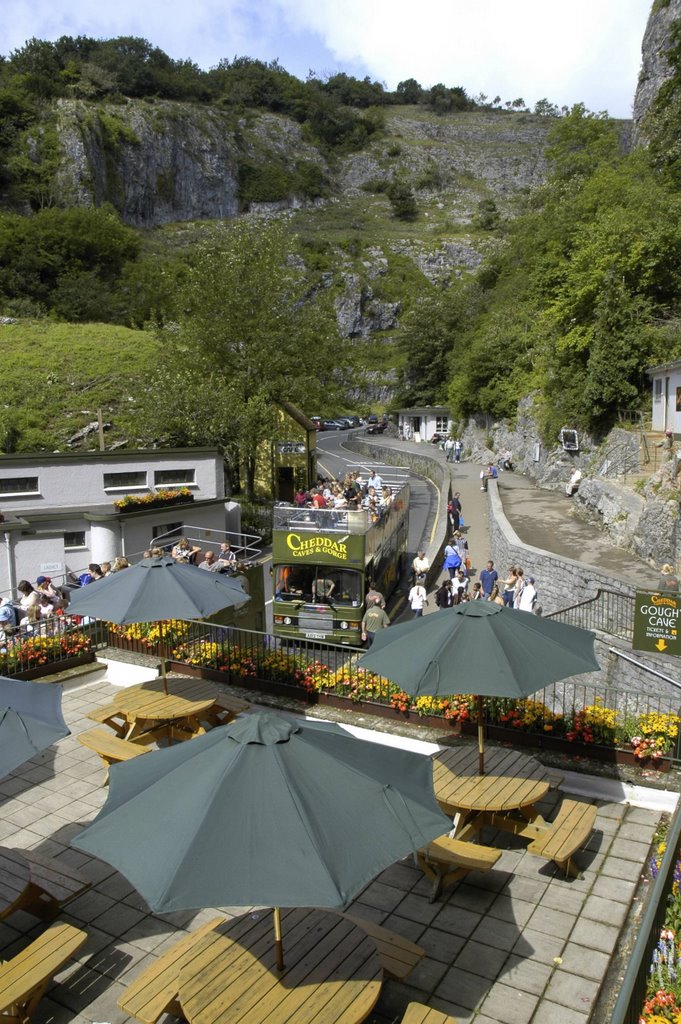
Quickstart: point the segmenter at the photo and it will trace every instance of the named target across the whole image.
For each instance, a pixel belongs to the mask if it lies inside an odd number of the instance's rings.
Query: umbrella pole
[[[161,675],[163,684],[164,692],[167,696],[168,693],[167,674],[166,652],[164,646],[164,634],[163,623],[162,619],[159,623],[159,634],[161,658]]]
[[[283,949],[281,926],[280,908],[276,906],[273,911],[275,942],[276,964],[277,968],[280,972],[284,970]]]
[[[477,706],[478,741],[479,760],[479,774],[484,776],[484,703],[482,695],[476,696]]]

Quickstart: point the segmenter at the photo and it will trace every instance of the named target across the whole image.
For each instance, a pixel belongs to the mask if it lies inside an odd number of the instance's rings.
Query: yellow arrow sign
[[[661,652],[667,649],[667,644],[664,639],[660,639],[655,645],[656,648]]]

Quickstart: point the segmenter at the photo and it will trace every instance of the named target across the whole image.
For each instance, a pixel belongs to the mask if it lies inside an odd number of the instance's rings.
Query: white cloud
[[[174,57],[190,58],[205,68],[238,54],[270,60],[276,57],[295,74],[305,75],[309,66],[327,72],[345,68],[352,74],[368,74],[393,88],[402,78],[415,77],[425,86],[441,81],[448,85],[463,85],[469,93],[500,94],[504,100],[522,96],[529,104],[544,96],[559,104],[583,101],[592,109],[608,108],[616,116],[629,116],[640,62],[640,48],[651,0],[571,0],[570,4],[539,0],[327,0],[198,0],[188,4],[182,0],[120,0],[115,5],[93,0],[13,0],[0,8],[0,36],[5,54],[32,36],[52,40],[63,34],[99,36],[142,35]]]
[[[640,48],[651,0],[573,0],[567,5],[538,0],[428,0],[371,0],[275,0],[281,9],[287,11],[288,22],[316,31],[341,64],[350,59],[361,62],[392,88],[403,78],[414,77],[427,86],[441,80],[448,85],[462,84],[470,93],[502,94],[505,99],[523,96],[529,102],[545,96],[562,104],[584,100],[591,108],[600,109],[617,96],[619,116],[628,116],[640,63]]]

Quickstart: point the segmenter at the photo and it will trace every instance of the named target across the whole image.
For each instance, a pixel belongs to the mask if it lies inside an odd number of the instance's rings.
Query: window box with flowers
[[[172,489],[161,489],[143,494],[129,494],[115,501],[114,505],[119,512],[131,512],[149,509],[189,503],[194,501],[194,495],[186,486]]]

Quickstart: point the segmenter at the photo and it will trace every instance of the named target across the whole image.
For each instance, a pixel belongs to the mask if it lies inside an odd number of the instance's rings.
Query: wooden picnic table
[[[379,997],[383,974],[376,944],[358,924],[339,914],[326,910],[299,908],[281,911],[285,969],[280,974],[275,965],[272,911],[243,915],[202,936],[192,950],[192,958],[184,965],[179,981],[179,1003],[190,1024],[269,1024],[282,1024],[293,1021],[297,1024],[358,1024],[369,1015]]]
[[[485,774],[481,776],[478,770],[478,751],[476,746],[468,745],[442,751],[433,756],[434,786],[436,798],[445,813],[457,818],[453,837],[464,840],[470,838],[486,824],[531,839],[539,838],[549,826],[535,807],[555,782],[555,776],[534,758],[517,750],[499,747],[488,748],[485,752]]]
[[[116,693],[112,702],[125,718],[128,727],[124,737],[128,741],[160,732],[177,739],[191,738],[206,731],[200,718],[216,703],[219,691],[213,683],[199,679],[184,677],[169,677],[167,681],[167,694],[160,678],[140,685],[122,689]]]
[[[20,908],[30,885],[30,867],[26,858],[17,850],[0,848],[0,919],[6,917],[16,909]]]

